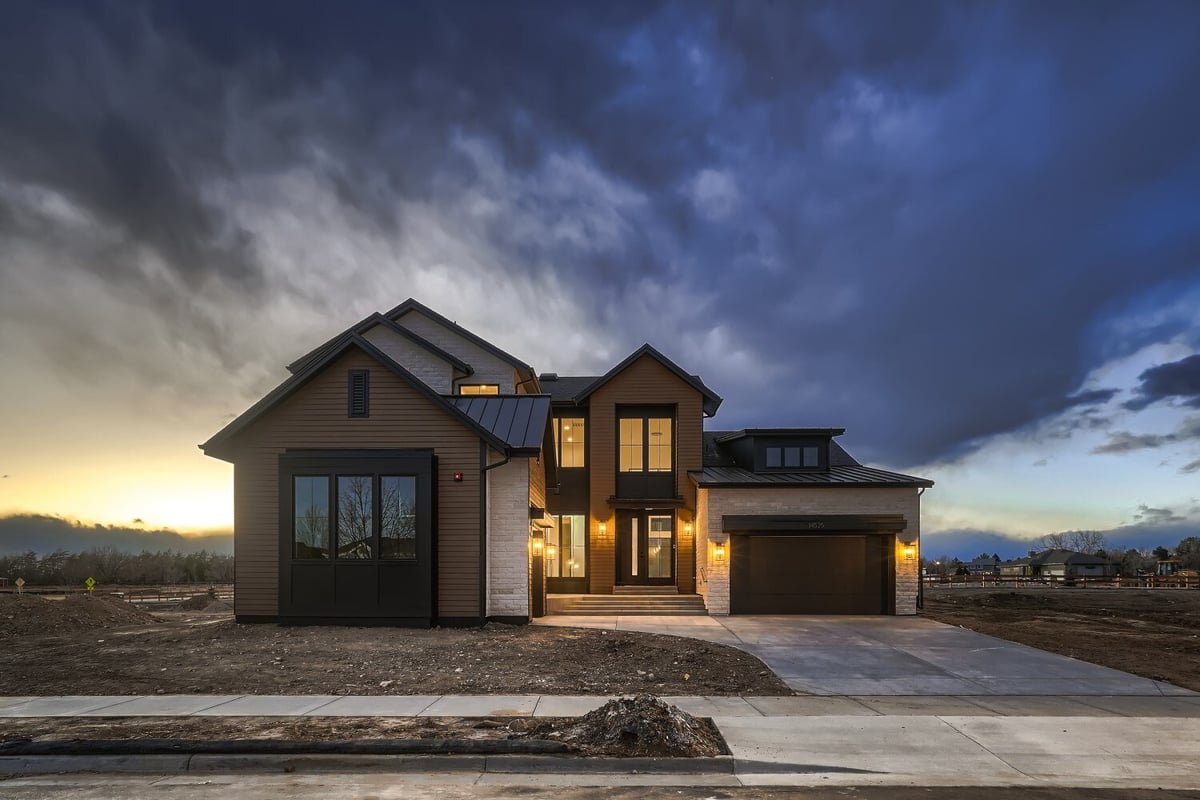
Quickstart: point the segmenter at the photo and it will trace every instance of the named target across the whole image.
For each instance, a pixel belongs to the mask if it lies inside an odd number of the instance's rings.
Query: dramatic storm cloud
[[[727,398],[714,425],[841,425],[855,454],[895,468],[959,468],[1005,437],[1040,435],[1110,460],[1165,446],[1191,446],[1164,473],[1194,472],[1200,451],[1180,415],[1141,420],[1200,399],[1200,107],[1192,99],[1200,82],[1199,7],[1189,0],[1151,3],[431,3],[9,2],[0,11],[0,353],[6,373],[4,470],[19,480],[50,481],[69,452],[87,450],[76,484],[110,458],[195,458],[174,477],[216,487],[197,503],[221,505],[227,477],[189,450],[282,378],[281,365],[369,313],[413,295],[544,370],[594,374],[649,340]],[[51,490],[6,484],[0,507],[74,514],[29,500]],[[120,510],[131,518],[171,485],[159,469]],[[1055,454],[1029,451],[1018,462],[1053,472]],[[1126,497],[1126,510],[1181,498]],[[1135,366],[1133,377],[1104,371],[1117,362]]]

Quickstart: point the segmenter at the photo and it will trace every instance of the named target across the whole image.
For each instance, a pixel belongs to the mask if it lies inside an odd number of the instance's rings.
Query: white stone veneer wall
[[[453,388],[453,367],[436,355],[399,334],[381,325],[377,325],[364,333],[364,338],[377,347],[420,380],[435,391],[442,394],[450,394]]]
[[[777,514],[815,515],[850,514],[903,514],[909,529],[896,536],[896,615],[912,615],[916,613],[916,602],[919,585],[919,550],[915,559],[904,559],[902,540],[909,537],[919,538],[920,501],[917,489],[899,488],[761,489],[700,488],[698,492],[696,533],[698,574],[697,591],[703,596],[710,615],[725,615],[729,613],[729,564],[736,538],[728,536],[722,529],[722,516],[727,515]],[[714,560],[712,543],[726,542],[726,553],[723,561]]]
[[[526,460],[517,458],[502,466],[487,472],[487,515],[488,521],[487,540],[488,560],[486,616],[529,617],[529,582],[530,578],[529,535],[529,468]]]
[[[416,311],[411,311],[395,321],[443,350],[453,355],[472,367],[474,373],[462,379],[461,383],[474,384],[495,384],[499,386],[499,393],[515,393],[515,371],[513,366],[464,338],[454,331]]]

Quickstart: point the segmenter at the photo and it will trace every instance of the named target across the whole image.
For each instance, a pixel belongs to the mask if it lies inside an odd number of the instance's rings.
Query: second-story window
[[[764,447],[764,466],[770,470],[814,469],[820,467],[820,449],[814,445],[782,445]]]
[[[619,471],[624,472],[671,472],[673,468],[672,419],[668,417],[622,417],[620,421],[619,440]]]
[[[583,418],[562,417],[555,418],[553,426],[559,468],[581,468],[585,466],[585,422]]]
[[[495,384],[459,384],[459,395],[499,395],[499,386]]]

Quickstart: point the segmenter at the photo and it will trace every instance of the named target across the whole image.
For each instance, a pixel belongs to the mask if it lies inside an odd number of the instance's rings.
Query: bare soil
[[[200,740],[347,741],[381,739],[484,741],[541,740],[559,742],[580,755],[627,757],[693,757],[722,755],[726,750],[723,741],[710,720],[697,718],[650,695],[616,699],[580,718],[529,718],[267,717],[212,717],[12,718],[0,730],[0,743],[27,741],[40,742],[86,740]]]
[[[1179,686],[1200,692],[1200,591],[1184,590],[1084,589],[1058,588],[988,589],[926,589],[923,616],[1001,638]]]
[[[0,601],[0,696],[79,694],[307,694],[354,695],[527,694],[792,695],[792,691],[755,657],[730,647],[685,638],[618,631],[490,624],[480,628],[427,630],[369,627],[248,625],[235,623],[229,613],[180,612],[151,615],[117,601],[98,598],[55,601],[23,596],[18,604]]]

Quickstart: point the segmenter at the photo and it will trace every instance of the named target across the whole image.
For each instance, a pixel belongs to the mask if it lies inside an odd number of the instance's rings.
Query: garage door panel
[[[881,614],[887,611],[888,566],[884,544],[885,536],[870,535],[816,536],[747,535],[739,538],[731,553],[731,613]]]

